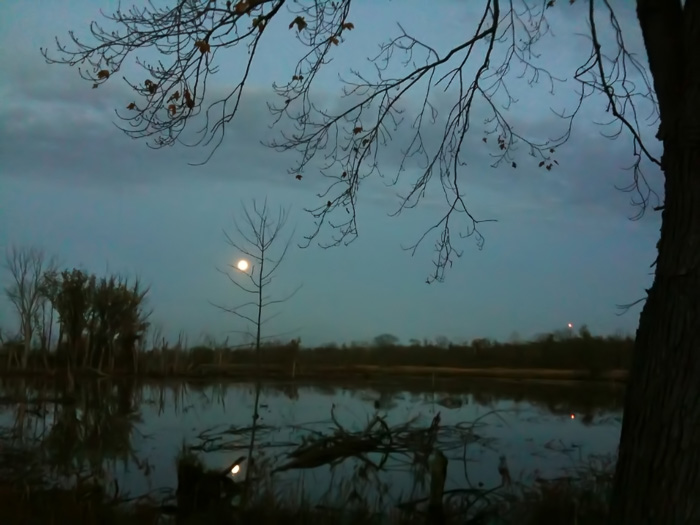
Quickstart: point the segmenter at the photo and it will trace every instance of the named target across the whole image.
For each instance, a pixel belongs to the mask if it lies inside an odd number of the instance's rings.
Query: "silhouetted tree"
[[[400,341],[398,337],[392,334],[382,334],[374,337],[374,345],[381,348],[384,347],[389,347],[398,345]]]
[[[234,217],[234,227],[241,240],[237,240],[224,230],[226,242],[242,256],[245,266],[239,266],[240,261],[228,264],[228,269],[224,270],[218,269],[238,290],[254,297],[254,301],[247,301],[235,307],[229,307],[211,303],[215,307],[236,317],[252,325],[253,330],[233,331],[252,337],[259,362],[262,339],[278,337],[272,334],[262,335],[262,326],[278,315],[276,314],[264,318],[264,313],[272,306],[286,302],[300,290],[300,285],[286,296],[278,299],[265,295],[287,253],[293,237],[292,233],[276,255],[272,250],[281,241],[279,237],[288,220],[288,210],[280,208],[274,216],[270,214],[266,198],[261,205],[253,199],[252,206],[241,205],[242,223]],[[253,312],[247,313],[250,308]]]
[[[43,250],[33,247],[21,248],[13,245],[6,251],[4,265],[10,277],[10,284],[5,287],[5,293],[18,316],[20,324],[20,332],[23,338],[23,346],[19,364],[22,369],[27,369],[28,358],[33,338],[39,325],[39,316],[44,298],[42,291],[42,285],[45,274],[55,268],[56,260],[47,258]],[[13,352],[11,348],[8,357],[10,361],[13,357]]]
[[[234,0],[225,4],[209,0],[178,0],[170,7],[137,7],[107,17],[122,29],[118,33],[95,23],[91,28],[95,43],[86,44],[72,35],[73,48],[58,45],[62,57],[54,62],[90,65],[79,72],[97,88],[120,69],[125,59],[141,48],[154,47],[162,54],[157,65],[143,64],[148,78],[131,84],[137,101],[127,102],[126,131],[133,137],[152,137],[156,146],[172,145],[201,107],[217,55],[217,50],[245,47],[243,75],[223,99],[210,102],[202,140],[216,146],[223,140],[225,127],[236,116],[258,45],[278,22],[290,27],[308,50],[300,59],[290,80],[274,86],[281,103],[271,108],[278,119],[291,118],[297,129],[271,146],[300,152],[299,162],[290,170],[297,175],[320,153],[335,194],[326,197],[312,212],[317,219],[316,235],[332,211],[339,210],[347,219],[330,225],[337,233],[330,245],[341,244],[357,235],[355,208],[360,179],[379,171],[378,154],[401,119],[401,102],[420,89],[418,115],[412,122],[416,133],[404,149],[405,159],[420,157],[422,170],[401,206],[415,206],[432,178],[438,176],[447,197],[445,216],[433,227],[441,229],[432,279],[440,280],[458,252],[452,245],[452,229],[460,211],[466,219],[466,233],[483,242],[478,222],[463,199],[460,173],[467,169],[465,136],[478,117],[471,112],[479,100],[490,114],[486,131],[495,135],[495,163],[516,166],[513,145],[524,144],[542,170],[556,168],[555,149],[569,138],[572,122],[587,97],[599,93],[610,114],[634,142],[634,181],[630,187],[643,213],[653,194],[639,168],[644,159],[659,166],[665,177],[665,197],[654,279],[641,314],[628,390],[610,520],[617,525],[649,523],[687,523],[700,521],[700,362],[697,351],[700,334],[700,226],[700,132],[700,0],[636,0],[637,14],[651,73],[629,49],[616,9],[609,0],[570,1],[567,15],[585,17],[589,29],[590,57],[573,74],[581,89],[575,109],[563,117],[568,124],[565,133],[555,140],[541,141],[525,137],[509,124],[504,108],[516,101],[508,90],[507,76],[515,67],[532,82],[543,78],[551,89],[558,81],[539,64],[536,49],[549,29],[547,10],[564,4],[555,0],[482,0],[483,12],[474,17],[475,29],[452,49],[438,50],[403,31],[383,45],[375,58],[374,79],[356,70],[346,85],[350,103],[334,112],[314,102],[309,90],[347,33],[363,21],[349,19],[352,0],[334,1]],[[437,110],[430,96],[439,83],[453,99],[438,145],[433,149],[422,140]],[[639,111],[649,102],[664,154],[657,158],[645,143]],[[390,69],[402,53],[407,59],[402,68]]]
[[[100,278],[79,269],[46,275],[45,286],[53,306],[58,314],[61,334],[66,336],[65,354],[69,373],[76,366],[93,366],[101,371],[106,363],[112,371],[118,353],[123,363],[137,372],[137,342],[142,339],[148,327],[150,312],[144,311],[144,305],[149,289],[143,289],[138,278],[131,285],[128,280],[114,275]]]

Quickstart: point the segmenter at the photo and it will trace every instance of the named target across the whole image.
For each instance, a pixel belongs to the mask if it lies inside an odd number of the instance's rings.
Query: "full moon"
[[[249,264],[246,260],[242,259],[238,261],[236,266],[238,270],[242,271],[246,271],[248,269],[249,265]]]

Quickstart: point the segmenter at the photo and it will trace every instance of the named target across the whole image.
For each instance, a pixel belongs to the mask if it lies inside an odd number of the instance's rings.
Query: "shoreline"
[[[261,379],[265,381],[337,381],[359,379],[364,380],[390,378],[402,380],[451,380],[463,378],[502,379],[523,381],[572,382],[606,382],[625,383],[628,375],[628,370],[616,369],[593,371],[585,369],[513,368],[499,366],[474,368],[403,365],[390,366],[375,365],[320,366],[306,365],[295,367],[272,365],[264,365],[261,370]],[[236,381],[256,379],[258,368],[254,365],[201,365],[185,370],[173,371],[169,373],[145,371],[136,374],[130,371],[116,370],[111,374],[91,369],[74,370],[72,375],[76,378],[166,380],[232,380]],[[65,378],[68,369],[60,368],[49,370],[40,369],[0,371],[0,378]]]

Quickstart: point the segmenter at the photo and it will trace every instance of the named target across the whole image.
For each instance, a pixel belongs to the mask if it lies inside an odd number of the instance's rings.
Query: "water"
[[[622,388],[605,384],[524,383],[489,380],[462,380],[458,383],[422,382],[383,384],[305,386],[290,384],[267,384],[260,395],[260,416],[255,453],[257,464],[273,469],[289,461],[288,452],[308,439],[339,434],[338,424],[346,434],[363,431],[373,417],[380,415],[390,428],[411,421],[418,437],[440,413],[440,429],[435,447],[441,449],[449,459],[446,489],[473,486],[491,487],[500,484],[499,457],[505,455],[513,480],[531,483],[535,477],[557,477],[571,473],[571,469],[592,458],[610,457],[616,452],[621,420]],[[209,384],[112,382],[104,379],[78,384],[70,397],[57,384],[38,386],[17,379],[0,385],[0,426],[25,444],[41,444],[42,456],[57,476],[80,469],[97,473],[108,482],[117,481],[121,491],[136,495],[177,485],[175,457],[184,444],[197,448],[207,466],[222,470],[248,451],[255,385],[228,383]],[[275,491],[297,498],[301,496],[316,502],[330,501],[341,493],[360,498],[395,502],[427,495],[427,474],[413,452],[406,454],[370,454],[315,468],[287,470],[274,475]],[[370,467],[370,463],[383,465],[380,471]]]

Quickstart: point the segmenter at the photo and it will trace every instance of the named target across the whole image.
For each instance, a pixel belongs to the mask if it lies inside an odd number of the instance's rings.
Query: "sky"
[[[193,344],[206,335],[221,340],[247,328],[237,319],[213,307],[211,302],[233,307],[249,300],[218,271],[242,256],[225,241],[223,229],[234,235],[233,217],[240,218],[241,204],[267,198],[269,206],[290,208],[290,219],[278,247],[291,235],[293,244],[268,291],[274,299],[302,286],[291,300],[268,312],[277,316],[265,326],[267,335],[302,339],[302,345],[371,340],[380,333],[393,333],[403,341],[445,336],[457,342],[485,336],[502,340],[587,324],[594,333],[635,333],[640,307],[621,315],[617,306],[640,299],[649,285],[661,217],[651,210],[638,222],[628,194],[615,189],[631,183],[632,145],[624,136],[614,141],[600,135],[606,102],[598,96],[590,99],[578,115],[571,140],[556,153],[560,166],[548,173],[519,150],[516,170],[508,164],[495,168],[481,141],[487,107],[476,101],[460,183],[470,210],[479,218],[498,219],[481,227],[486,242],[480,251],[472,239],[457,240],[463,254],[450,268],[443,283],[425,284],[433,266],[435,235],[426,238],[414,255],[405,250],[446,212],[438,179],[432,181],[420,205],[394,218],[398,192],[376,176],[363,182],[359,192],[357,241],[345,247],[297,246],[315,227],[305,208],[317,206],[327,183],[313,163],[300,182],[286,171],[297,160],[293,153],[276,153],[259,142],[277,136],[266,103],[274,100],[271,83],[287,80],[302,50],[286,25],[294,16],[282,12],[279,24],[268,27],[237,116],[227,127],[225,140],[208,163],[194,167],[210,150],[177,146],[156,150],[126,136],[116,126],[115,108],[123,108],[134,97],[118,75],[96,89],[80,78],[76,68],[47,64],[38,49],[55,50],[55,36],[65,41],[70,29],[89,42],[88,23],[117,8],[112,0],[41,1],[4,0],[0,5],[0,94],[0,250],[12,245],[36,246],[57,257],[63,267],[137,275],[150,286],[151,319],[172,341],[181,330]],[[333,61],[317,79],[315,96],[326,104],[342,104],[339,77],[354,69],[371,74],[373,65],[365,58],[377,53],[379,44],[400,32],[397,24],[443,53],[463,40],[477,13],[457,0],[420,1],[355,0],[348,19],[356,25],[334,52]],[[556,135],[562,124],[551,112],[573,107],[576,85],[569,81],[550,94],[545,81],[533,87],[518,79],[519,68],[513,67],[508,86],[517,103],[504,113],[518,132],[538,138]],[[557,76],[568,79],[585,60],[588,47],[583,3],[560,2],[546,13],[555,34],[541,41],[542,62]],[[239,79],[246,50],[241,48],[220,56],[220,71],[209,80],[211,95],[222,94]],[[646,60],[631,2],[616,3],[629,48]],[[395,177],[402,149],[410,142],[410,130],[402,128],[381,155],[381,170]],[[18,323],[6,300],[0,301],[0,326],[13,331]],[[439,110],[449,109],[453,92],[435,90],[432,101]],[[644,167],[652,187],[662,196],[662,177],[652,166]],[[403,102],[407,115],[416,114],[421,86]],[[439,124],[425,129],[426,142],[433,147],[442,131]],[[401,174],[399,190],[419,173],[414,166]],[[651,126],[643,132],[650,149],[659,152]],[[140,74],[132,60],[121,71],[128,77]],[[329,241],[332,231],[322,229],[319,241]],[[403,71],[397,61],[391,72]]]

